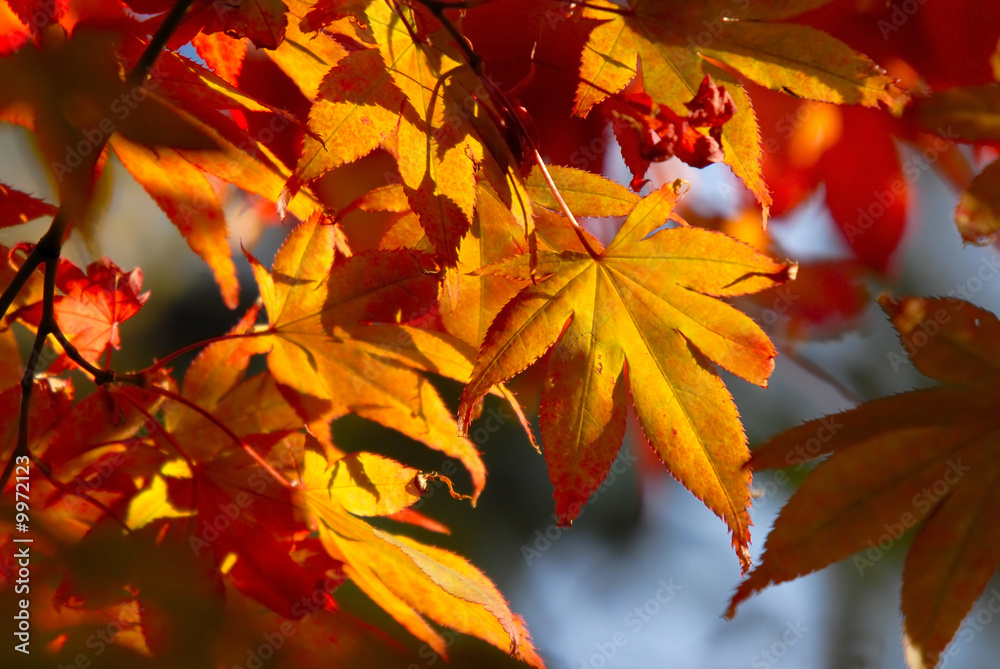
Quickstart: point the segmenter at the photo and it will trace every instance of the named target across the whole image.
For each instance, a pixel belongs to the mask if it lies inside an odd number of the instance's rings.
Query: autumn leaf
[[[56,319],[62,331],[83,357],[93,364],[100,366],[99,357],[110,347],[120,349],[119,325],[136,314],[148,298],[149,293],[140,293],[143,273],[137,268],[125,273],[108,258],[89,264],[85,273],[67,261],[60,263],[55,285],[63,295],[56,296],[54,303]],[[16,315],[25,322],[37,326],[42,316],[42,304],[37,303],[25,307]],[[52,373],[69,368],[69,359],[63,354],[48,368]]]
[[[638,201],[640,197],[618,183],[584,170],[554,165],[547,168],[558,191],[574,215],[602,217],[627,215]],[[546,208],[553,211],[560,211],[560,206],[542,175],[540,169],[536,167],[524,181],[534,206]]]
[[[80,664],[101,634],[101,666],[405,666],[452,654],[450,630],[475,636],[530,666],[544,665],[523,623],[486,575],[457,554],[396,534],[399,523],[445,534],[449,527],[416,509],[433,488],[476,501],[487,472],[477,446],[495,427],[482,413],[487,392],[505,399],[534,444],[532,420],[505,384],[513,376],[526,407],[540,397],[539,420],[558,523],[570,524],[604,480],[622,445],[630,401],[653,454],[727,525],[741,566],[747,570],[752,469],[822,459],[778,519],[761,564],[735,594],[730,612],[751,593],[849,556],[864,573],[912,527],[903,580],[904,651],[911,668],[935,665],[1000,561],[996,401],[1000,320],[971,304],[932,298],[883,299],[913,366],[942,385],[878,400],[781,434],[750,458],[740,417],[720,376],[729,373],[763,387],[773,369],[775,348],[753,320],[795,340],[843,334],[865,312],[867,269],[885,272],[912,208],[905,180],[933,168],[961,193],[955,217],[965,242],[990,242],[1000,227],[997,115],[1000,60],[991,3],[863,3],[822,0],[598,0],[540,3],[523,0],[0,0],[0,119],[36,150],[24,157],[52,179],[52,194],[41,194],[19,162],[0,186],[0,227],[50,225],[36,245],[0,246],[0,449],[31,483],[30,502],[8,498],[0,528],[0,599],[17,606],[9,571],[23,532],[31,542],[32,653],[47,667]],[[108,185],[115,187],[119,161],[209,266],[229,307],[240,297],[232,234],[250,247],[266,224],[290,221],[285,241],[268,267],[246,253],[261,296],[226,333],[190,331],[204,341],[146,355],[148,367],[128,372],[112,364],[122,324],[143,308],[142,275],[105,260],[80,268],[67,261],[76,231],[95,256]],[[679,185],[656,188],[646,197],[599,174],[616,142],[638,189],[651,162],[678,156],[693,166],[724,161],[755,196],[735,217],[676,210]],[[826,207],[858,260],[811,263],[804,285],[761,225],[758,204],[777,217],[813,197],[822,182]],[[350,581],[413,636],[404,646],[338,608],[337,589]],[[399,433],[403,448],[357,438],[349,413]],[[624,224],[607,246],[575,223],[574,216]],[[449,475],[464,465],[459,481],[408,464],[407,443]],[[901,92],[875,61],[919,96],[898,119]],[[447,391],[465,385],[456,414]]]
[[[244,39],[230,37],[223,33],[214,33],[210,34],[200,33],[191,40],[199,55],[212,70],[221,78],[231,84],[236,84],[247,52],[247,45]]]
[[[482,166],[495,190],[517,218],[524,222],[526,234],[530,233],[530,217],[526,220],[523,213],[526,204],[517,198],[522,192],[517,174],[518,164],[505,131],[510,131],[501,103],[493,98],[494,91],[465,64],[462,53],[453,47],[451,36],[422,11],[394,13],[386,3],[374,2],[369,5],[366,14],[384,62],[395,84],[407,100],[396,136],[396,142],[386,147],[394,154],[410,203],[429,239],[447,267],[456,264],[460,241],[468,230],[476,203],[476,175]],[[426,39],[415,39],[414,30],[427,32]],[[426,40],[434,45],[435,49],[429,49]]]
[[[962,300],[912,297],[893,300],[885,296],[879,301],[891,317],[910,360],[921,372],[946,384],[869,402],[849,411],[809,422],[778,435],[754,453],[750,466],[756,469],[795,466],[825,454],[830,456],[812,470],[784,507],[766,541],[762,562],[738,588],[726,614],[731,617],[739,603],[767,586],[804,575],[854,554],[853,564],[862,576],[910,529],[918,527],[904,565],[901,606],[904,617],[904,648],[910,668],[934,667],[1000,562],[995,519],[1000,508],[997,424],[992,400],[1000,372],[1000,323],[995,315]],[[905,357],[890,352],[889,361],[895,367],[905,363]]]
[[[244,439],[254,439],[257,447],[270,446],[288,434],[301,428],[305,422],[283,396],[277,382],[268,370],[248,377],[246,373],[252,356],[268,352],[269,346],[264,339],[252,336],[261,305],[254,305],[229,332],[226,338],[206,346],[188,367],[179,396],[190,403],[168,402],[164,410],[163,426],[188,457],[201,461],[212,460],[235,446],[231,434]],[[244,408],[252,404],[261,410],[249,413]],[[228,429],[228,433],[219,428],[220,423]]]
[[[524,283],[497,276],[472,276],[472,272],[484,266],[514,255],[527,252],[528,248],[523,233],[508,209],[493,190],[484,184],[479,184],[477,197],[478,203],[471,227],[460,244],[454,292],[443,291],[441,301],[441,318],[447,331],[477,348],[485,336],[489,324],[507,301],[513,296]]]
[[[155,520],[163,518],[175,518],[194,516],[194,512],[176,508],[171,503],[168,497],[166,483],[162,477],[158,475],[153,478],[150,485],[131,499],[127,516],[125,520],[127,526],[132,530],[140,529]]]
[[[821,183],[825,186],[820,192],[844,240],[859,260],[879,272],[885,272],[906,231],[907,204],[911,197],[907,180],[919,174],[924,165],[922,160],[902,159],[898,145],[900,126],[898,121],[884,111],[795,99],[751,84],[747,88],[753,99],[762,131],[761,144],[766,149],[762,171],[771,188],[774,202],[770,213],[777,217],[785,217],[809,199]],[[932,150],[938,156],[940,145]],[[866,160],[856,160],[861,153]]]
[[[961,142],[986,143],[995,145],[1000,143],[1000,85],[995,84],[971,87],[958,87],[938,92],[916,103],[913,113],[922,125],[930,131]],[[979,244],[991,243],[1000,229],[1000,199],[997,195],[997,187],[1000,182],[1000,163],[994,161],[986,166],[973,180],[960,199],[955,215],[959,230],[964,241]]]
[[[251,0],[234,4],[218,0],[200,0],[184,20],[192,24],[197,24],[206,35],[221,32],[230,37],[248,39],[259,49],[276,49],[283,39],[287,23],[287,5],[281,0]],[[168,9],[173,3],[166,3]]]
[[[675,113],[666,105],[653,103],[650,97],[641,91],[612,96],[604,105],[605,113],[613,119],[612,126],[620,145],[623,159],[633,175],[632,188],[638,192],[644,183],[644,176],[651,162],[661,162],[676,156],[693,167],[703,167],[724,159],[720,142],[723,125],[737,112],[733,100],[723,87],[718,87],[707,74],[693,99],[685,104],[691,112],[683,117]]]
[[[349,511],[371,515],[397,509],[419,498],[415,470],[404,468],[390,460],[360,454],[348,461],[338,460],[328,464],[316,453],[305,450],[299,501],[324,545],[333,557],[344,560],[346,571],[360,588],[413,634],[425,642],[438,654],[446,657],[446,646],[443,639],[427,622],[423,616],[464,633],[477,636],[535,667],[543,666],[519,617],[511,612],[506,602],[487,578],[463,559],[449,552],[377,529],[350,515]]]
[[[928,97],[915,102],[911,111],[923,126],[933,132],[958,138],[966,142],[1000,142],[1000,85],[994,84],[969,87],[958,87],[936,92]]]
[[[335,65],[349,53],[342,41],[352,46],[357,40],[347,34],[355,32],[349,27],[336,22],[310,25],[308,16],[320,7],[305,0],[288,0],[290,19],[286,29],[285,38],[276,49],[264,51],[265,55],[276,64],[309,101],[315,100],[322,81]]]
[[[971,182],[966,192],[962,194],[955,215],[956,221],[963,240],[978,244],[986,244],[992,242],[1000,228],[1000,175],[1000,161],[994,161],[988,165]]]
[[[239,286],[229,247],[227,226],[221,204],[215,191],[203,172],[174,149],[162,148],[154,151],[115,136],[110,144],[124,166],[141,185],[179,230],[191,248],[202,257],[213,271],[226,305],[232,309],[237,306]]]
[[[328,486],[330,496],[348,512],[361,516],[385,516],[394,514],[410,506],[421,498],[423,484],[418,471],[401,465],[394,461],[371,453],[357,453],[348,455],[333,463],[331,476]]]
[[[137,268],[125,273],[107,258],[88,265],[86,276],[74,266],[62,266],[57,281],[57,286],[64,294],[55,305],[56,318],[63,332],[80,353],[91,362],[96,364],[100,355],[109,347],[120,349],[119,325],[137,313],[148,298],[149,293],[140,293],[143,273]]]
[[[760,170],[759,130],[750,102],[739,85],[731,82],[706,59],[715,59],[760,84],[806,98],[843,104],[896,105],[891,81],[870,60],[824,32],[794,23],[776,23],[824,3],[818,0],[742,5],[720,2],[657,3],[650,0],[631,0],[627,8],[603,0],[587,4],[583,17],[603,21],[592,33],[583,53],[574,113],[583,116],[609,95],[620,92],[637,74],[636,55],[641,66],[643,90],[657,103],[666,105],[678,114],[687,113],[683,105],[694,97],[706,73],[725,83],[736,104],[737,114],[722,128],[723,159],[765,207],[771,203]]]
[[[392,81],[376,49],[364,49],[347,55],[324,77],[310,112],[309,126],[314,135],[304,137],[301,157],[295,173],[286,187],[286,192],[293,195],[304,184],[341,165],[359,159],[374,150],[397,127],[404,98]]]
[[[54,206],[8,186],[0,184],[0,228],[4,228],[19,225],[43,216],[54,216],[57,210]]]
[[[751,382],[764,386],[773,366],[774,349],[762,331],[751,320],[715,298],[752,293],[788,279],[791,267],[772,261],[739,242],[718,233],[690,228],[660,230],[675,205],[679,183],[665,186],[637,203],[610,245],[591,257],[579,242],[561,252],[539,252],[538,273],[549,278],[522,290],[500,313],[490,327],[459,409],[460,425],[467,428],[474,405],[492,385],[506,380],[548,352],[541,410],[541,430],[560,523],[569,524],[604,479],[622,443],[629,393],[648,442],[673,475],[727,523],[743,568],[749,567],[748,473],[740,469],[747,458],[746,440],[734,405],[711,362]],[[484,268],[482,272],[527,280],[530,271],[528,254]]]
[[[430,383],[409,365],[400,365],[372,352],[356,340],[355,331],[365,322],[402,323],[426,311],[436,297],[440,275],[428,256],[409,251],[368,252],[340,261],[334,267],[333,229],[318,214],[294,229],[279,252],[270,273],[249,255],[270,323],[259,335],[269,345],[268,364],[277,381],[298,394],[297,410],[313,418],[352,412],[399,431],[462,462],[470,472],[477,496],[485,483],[485,468],[472,442],[458,436],[454,420]]]

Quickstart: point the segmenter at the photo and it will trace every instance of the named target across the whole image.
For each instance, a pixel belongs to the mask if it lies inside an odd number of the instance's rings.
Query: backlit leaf
[[[475,635],[504,650],[532,666],[541,667],[542,663],[535,651],[522,621],[510,611],[506,602],[487,578],[463,559],[449,552],[373,528],[359,519],[349,516],[329,487],[331,469],[337,466],[337,460],[328,466],[318,454],[306,451],[301,485],[300,502],[310,517],[310,522],[319,532],[322,543],[332,555],[345,562],[345,570],[360,588],[411,632],[442,656],[446,656],[444,640],[428,624],[423,616],[464,633]]]
[[[410,367],[395,363],[373,354],[350,337],[360,320],[388,322],[407,321],[428,309],[436,294],[438,275],[426,256],[407,251],[371,252],[342,261],[332,271],[334,230],[317,215],[297,227],[282,246],[269,273],[251,256],[251,263],[270,319],[266,340],[271,347],[267,362],[277,381],[301,395],[299,411],[341,414],[350,411],[397,430],[462,462],[471,473],[477,496],[485,482],[485,468],[473,444],[458,435],[454,420],[430,383]]]
[[[761,563],[737,589],[726,615],[732,616],[740,602],[769,585],[790,580],[850,556],[859,574],[864,575],[909,529],[918,528],[906,558],[903,579],[904,650],[910,668],[936,667],[942,654],[1000,562],[995,519],[1000,497],[996,493],[1000,430],[992,406],[1000,356],[993,333],[1000,329],[996,316],[964,301],[926,298],[881,299],[909,355],[919,370],[948,383],[942,387],[918,390],[866,403],[846,412],[811,421],[780,434],[754,453],[750,464],[755,468],[797,466],[824,454],[832,454],[811,471],[783,509],[767,539]],[[894,366],[904,358],[893,353],[889,356]]]
[[[716,59],[762,85],[812,99],[869,106],[897,104],[890,80],[872,62],[822,31],[790,23],[769,23],[812,8],[817,2],[790,3],[774,7],[755,4],[744,12],[746,19],[735,5],[697,2],[663,4],[645,0],[631,0],[627,9],[605,0],[588,4],[583,16],[605,22],[593,31],[582,56],[581,75],[574,112],[583,116],[609,95],[621,91],[635,76],[641,62],[643,90],[656,102],[666,105],[678,113],[685,113],[683,104],[693,98],[709,67],[704,58]],[[732,122],[723,127],[722,144],[726,161],[765,207],[770,201],[760,175],[759,149],[755,149],[759,132],[750,107],[736,90],[731,90],[738,111]]]
[[[569,524],[604,479],[622,443],[629,393],[648,441],[672,474],[727,523],[743,569],[748,568],[749,514],[748,473],[741,469],[749,454],[735,406],[710,362],[763,386],[773,367],[774,348],[754,322],[715,298],[754,292],[787,280],[790,269],[719,233],[689,228],[667,229],[645,238],[665,223],[676,201],[678,184],[665,186],[637,203],[610,245],[592,258],[579,244],[561,252],[539,252],[538,272],[549,278],[523,290],[505,306],[490,327],[459,410],[461,425],[467,428],[474,405],[490,387],[513,376],[548,352],[541,412],[542,435],[560,523]],[[527,279],[530,268],[527,254],[484,268],[484,273]]]

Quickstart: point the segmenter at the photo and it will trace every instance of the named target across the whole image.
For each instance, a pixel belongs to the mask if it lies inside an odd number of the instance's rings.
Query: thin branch
[[[42,254],[33,249],[19,269],[0,297],[0,318],[4,317],[15,299],[28,280],[30,276],[34,271],[43,261]]]
[[[186,345],[162,358],[149,367],[132,374],[120,374],[116,376],[117,381],[133,383],[141,376],[147,376],[162,369],[165,365],[178,357],[194,350],[206,347],[212,344],[233,339],[257,337],[272,334],[267,330],[262,330],[236,334],[227,334],[202,340]]]
[[[65,207],[60,207],[48,229],[26,258],[0,297],[0,318],[4,317],[15,299],[27,282],[33,272],[42,264],[50,260],[57,261],[61,251],[62,240],[69,225],[69,216]]]
[[[442,2],[438,0],[417,0],[422,4],[438,19],[463,53],[469,66],[489,93],[500,101],[507,116],[513,124],[519,139],[531,149],[534,160],[541,170],[547,185],[559,204],[562,211],[572,223],[574,231],[590,256],[596,260],[601,256],[587,240],[585,233],[566,203],[548,171],[535,143],[531,138],[525,126],[515,111],[514,106],[498,88],[483,73],[483,58],[475,51],[449,18],[443,12],[448,9],[464,8],[468,3],[461,3],[462,7],[455,3]]]
[[[185,406],[199,414],[218,428],[227,436],[236,443],[277,481],[286,487],[291,487],[291,483],[248,445],[227,426],[208,411],[178,393],[156,386],[150,386],[148,390]]]
[[[141,85],[149,74],[156,60],[174,32],[182,21],[188,9],[192,5],[194,0],[178,0],[168,13],[158,29],[152,37],[140,58],[136,64],[126,77],[126,85],[133,88]]]
[[[77,348],[69,341],[59,327],[55,325],[52,330],[51,333],[63,348],[66,355],[85,371],[92,376],[95,384],[101,386],[113,382],[117,380],[117,375],[112,369],[104,369],[97,367],[84,358]]]
[[[18,435],[16,446],[7,463],[0,480],[0,490],[4,490],[18,458],[31,457],[28,441],[29,437],[28,431],[29,425],[31,397],[34,385],[37,365],[39,359],[52,323],[54,323],[54,299],[57,262],[47,259],[44,273],[43,312],[36,334],[35,340],[21,379],[21,401],[19,409]],[[43,247],[40,243],[35,250]],[[42,257],[46,256],[43,250]]]

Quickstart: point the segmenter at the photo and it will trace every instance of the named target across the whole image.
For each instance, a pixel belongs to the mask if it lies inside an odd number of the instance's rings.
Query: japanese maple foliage
[[[545,666],[525,623],[486,575],[463,557],[408,533],[449,529],[415,508],[433,483],[474,504],[487,486],[487,466],[469,434],[489,393],[508,403],[548,466],[558,523],[569,526],[605,479],[622,444],[629,407],[662,467],[724,522],[742,574],[750,570],[752,468],[781,466],[815,427],[809,423],[777,437],[751,457],[741,418],[718,368],[765,388],[779,352],[750,312],[795,279],[799,266],[765,235],[767,216],[790,213],[819,187],[855,258],[804,264],[803,300],[790,308],[789,340],[846,329],[869,300],[863,277],[891,271],[912,199],[898,141],[936,157],[926,163],[965,190],[955,215],[964,240],[987,243],[1000,227],[1000,162],[991,162],[973,179],[971,161],[951,140],[996,149],[999,94],[984,72],[1000,80],[999,32],[978,24],[968,50],[978,59],[970,75],[953,78],[912,46],[920,26],[935,51],[956,53],[947,24],[878,13],[828,0],[562,2],[558,0],[0,0],[0,121],[22,127],[54,185],[52,201],[0,183],[0,229],[51,219],[41,238],[0,249],[0,460],[5,464],[0,522],[0,603],[25,608],[8,568],[31,535],[31,632],[11,652],[17,661],[100,666],[403,666],[416,643],[446,659],[452,630],[477,637],[526,665]],[[998,466],[991,402],[1000,330],[994,315],[962,302],[915,297],[880,301],[905,341],[933,318],[942,337],[907,350],[917,368],[946,385],[868,403],[840,416],[845,425],[776,523],[761,563],[738,588],[729,610],[758,590],[850,556],[905,508],[913,493],[963,456],[976,470],[954,472],[954,493],[912,520],[920,527],[903,575],[904,646],[911,667],[933,667],[1000,560],[992,510]],[[227,218],[227,198],[236,190],[287,227],[286,239],[271,264],[245,249],[259,297],[231,329],[126,372],[111,355],[124,346],[119,326],[156,298],[157,287],[105,257],[80,268],[61,256],[71,233],[99,246],[99,180],[117,160],[209,267],[226,307],[237,309],[241,294]],[[649,185],[649,166],[673,157],[695,167],[725,163],[746,188],[744,213],[724,222],[682,215],[683,182]],[[463,465],[470,486],[334,438],[331,422],[349,414],[374,422]],[[349,581],[400,624],[399,640],[342,610],[337,589]],[[504,384],[533,367],[540,406],[524,407]],[[632,178],[627,188],[601,175],[613,135]],[[583,217],[617,217],[621,227],[605,245],[584,228]],[[439,390],[435,376],[464,385],[456,412]],[[97,653],[89,631],[114,620]],[[198,353],[184,370],[173,366],[192,350]],[[30,505],[15,494],[30,486]]]

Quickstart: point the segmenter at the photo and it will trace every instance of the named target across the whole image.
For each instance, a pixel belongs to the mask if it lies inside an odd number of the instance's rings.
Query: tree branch
[[[158,29],[151,39],[137,63],[126,77],[126,83],[128,87],[136,87],[141,85],[149,74],[156,60],[174,32],[182,21],[188,9],[192,5],[194,0],[178,0],[168,13]]]

